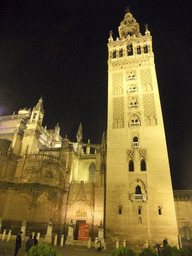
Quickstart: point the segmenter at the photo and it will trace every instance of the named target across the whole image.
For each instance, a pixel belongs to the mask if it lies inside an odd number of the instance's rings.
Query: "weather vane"
[[[130,12],[130,5],[126,8],[125,12],[126,10],[126,13]]]

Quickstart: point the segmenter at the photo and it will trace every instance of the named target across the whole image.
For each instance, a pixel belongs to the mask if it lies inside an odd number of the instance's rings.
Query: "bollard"
[[[107,249],[105,239],[103,241],[104,250],[106,250]]]
[[[6,229],[5,231],[4,229],[2,237],[2,241],[5,240],[6,233]]]
[[[10,240],[11,235],[12,231],[13,230],[9,230],[9,232],[7,238],[7,242],[11,241]]]
[[[124,239],[123,242],[123,247],[126,247],[127,245],[126,239]]]
[[[119,240],[117,238],[116,243],[116,249],[120,248],[119,247]]]
[[[38,231],[37,236],[38,243],[40,240],[40,233]]]
[[[64,243],[64,235],[61,235],[61,237],[60,246],[63,247]]]
[[[91,237],[89,237],[88,240],[88,249],[91,249]]]
[[[58,238],[57,234],[55,234],[54,241],[54,246],[57,246],[57,236]]]
[[[99,248],[98,247],[98,237],[96,237],[95,240],[95,249]]]

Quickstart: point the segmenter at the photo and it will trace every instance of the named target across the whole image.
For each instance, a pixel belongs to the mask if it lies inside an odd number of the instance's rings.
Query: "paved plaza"
[[[106,256],[110,256],[112,251],[110,250],[102,250],[101,254],[94,249],[89,249],[85,247],[79,247],[66,245],[62,247],[56,246],[58,247],[54,247],[61,255],[62,256],[94,256],[99,255]],[[0,241],[0,256],[14,256],[15,242],[16,241],[11,241],[7,242],[3,241]],[[25,242],[23,242],[22,246],[17,256],[23,256],[26,254],[25,249]]]

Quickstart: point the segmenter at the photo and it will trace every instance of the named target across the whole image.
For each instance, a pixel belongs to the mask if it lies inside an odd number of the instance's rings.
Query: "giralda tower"
[[[145,243],[152,246],[155,243],[162,243],[163,239],[167,238],[170,245],[177,245],[177,226],[169,164],[161,107],[154,61],[154,56],[152,48],[152,38],[146,25],[145,35],[141,35],[139,25],[130,12],[127,12],[119,27],[119,38],[114,40],[111,32],[109,37],[108,48],[108,119],[107,144],[106,208],[106,237],[108,243],[119,239],[121,243],[125,238],[129,246],[141,246]]]

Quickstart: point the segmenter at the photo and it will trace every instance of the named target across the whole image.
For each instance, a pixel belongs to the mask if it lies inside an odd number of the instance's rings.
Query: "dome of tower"
[[[120,23],[119,30],[119,35],[121,39],[124,38],[126,38],[129,34],[130,36],[135,35],[137,36],[140,32],[139,24],[138,24],[136,20],[130,12],[127,12],[124,17],[123,21]]]

